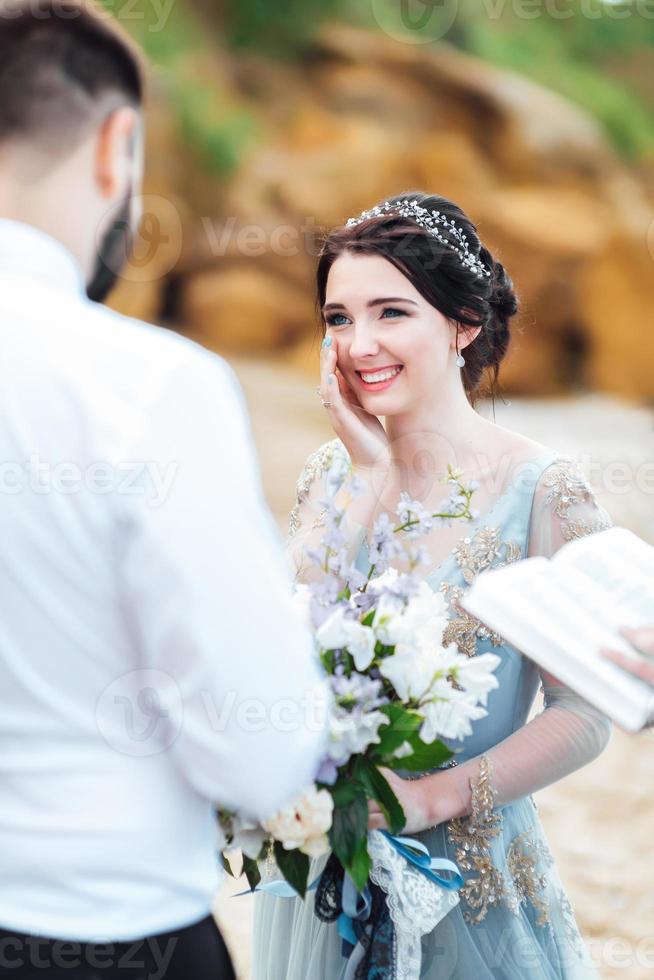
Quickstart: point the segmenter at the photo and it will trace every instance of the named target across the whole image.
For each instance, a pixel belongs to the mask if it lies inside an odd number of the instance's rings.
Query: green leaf
[[[288,883],[304,898],[306,893],[309,869],[309,857],[298,849],[286,850],[279,841],[274,841],[274,853],[276,862],[282,874]]]
[[[362,796],[364,792],[362,786],[349,776],[344,776],[339,778],[333,786],[325,787],[331,792],[335,807],[341,808],[352,802],[356,798]]]
[[[414,750],[413,755],[394,759],[385,763],[389,768],[411,772],[423,772],[437,768],[450,759],[454,753],[445,744],[437,740],[430,745],[426,744],[415,734],[408,740]]]
[[[358,891],[362,890],[368,881],[370,873],[371,861],[368,851],[367,844],[367,834],[360,842],[350,864],[344,867],[352,879]]]
[[[380,742],[371,747],[375,757],[390,755],[406,741],[411,742],[411,737],[417,733],[422,723],[420,715],[397,704],[390,703],[378,709],[389,717],[389,724],[381,726],[379,730]]]
[[[261,879],[261,875],[259,869],[257,861],[249,857],[243,853],[243,873],[246,875],[251,891],[254,891]]]
[[[378,803],[384,815],[389,829],[392,834],[398,833],[406,823],[406,817],[404,811],[391,786],[377,767],[362,756],[358,761],[357,776],[361,782],[365,786],[370,797]]]
[[[330,830],[330,841],[335,854],[345,868],[349,868],[354,860],[363,839],[364,843],[367,836],[368,814],[368,808],[365,794],[359,790],[359,794],[344,807],[338,807],[334,812],[332,826]]]
[[[220,851],[220,859],[224,870],[232,877],[236,877],[226,856],[224,852]]]

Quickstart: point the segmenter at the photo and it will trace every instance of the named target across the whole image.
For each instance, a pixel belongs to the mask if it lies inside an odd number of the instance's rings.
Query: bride
[[[298,580],[306,581],[315,570],[302,556],[321,539],[325,497],[345,495],[343,476],[352,471],[363,479],[368,490],[348,507],[351,556],[363,572],[368,570],[366,533],[381,512],[394,513],[402,490],[435,509],[445,496],[441,480],[451,463],[463,472],[463,483],[474,482],[474,522],[440,527],[425,539],[430,558],[423,574],[431,587],[444,593],[450,614],[444,640],[470,657],[492,650],[502,660],[496,672],[500,686],[489,695],[487,716],[476,722],[473,733],[455,744],[457,761],[411,780],[386,772],[407,816],[404,831],[418,837],[433,855],[456,861],[464,878],[459,902],[422,941],[422,977],[432,980],[564,980],[597,977],[558,876],[532,794],[593,760],[607,745],[611,726],[604,716],[461,609],[458,601],[480,571],[535,555],[551,556],[564,542],[611,526],[574,460],[482,417],[474,408],[484,377],[490,377],[493,392],[518,305],[509,274],[480,241],[474,223],[454,202],[416,192],[387,200],[332,232],[323,246],[317,272],[317,289],[324,325],[319,392],[336,436],[308,458],[297,487],[297,503],[291,518],[289,549]],[[346,966],[336,925],[316,918],[310,892],[305,901],[262,894],[255,896],[254,980],[342,980]],[[371,950],[363,977],[388,977]],[[382,813],[370,804],[369,828],[385,827]],[[540,685],[544,692],[544,710],[528,720]],[[310,878],[320,873],[325,858],[313,862]]]

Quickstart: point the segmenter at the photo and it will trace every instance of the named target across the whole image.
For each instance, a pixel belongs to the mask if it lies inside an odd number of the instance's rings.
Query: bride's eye
[[[330,326],[337,327],[345,325],[343,321],[347,322],[347,318],[344,314],[338,313],[329,314],[326,318],[326,321]]]
[[[407,315],[406,311],[396,308],[385,307],[382,312],[382,318],[386,317],[387,312],[393,315],[389,318],[395,318],[398,316],[402,316]]]

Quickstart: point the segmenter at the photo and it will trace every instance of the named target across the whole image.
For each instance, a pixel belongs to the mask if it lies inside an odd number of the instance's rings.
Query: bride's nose
[[[354,337],[350,346],[350,359],[355,360],[372,356],[376,356],[379,352],[380,346],[376,338],[374,327],[364,324],[360,325],[356,324],[354,332]]]

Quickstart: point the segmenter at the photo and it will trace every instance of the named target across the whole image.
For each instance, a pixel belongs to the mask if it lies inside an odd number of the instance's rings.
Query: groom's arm
[[[136,627],[144,665],[162,673],[162,700],[172,697],[182,709],[181,728],[168,752],[192,785],[211,801],[261,817],[275,810],[312,781],[324,746],[327,691],[314,659],[310,635],[292,610],[289,574],[282,555],[281,539],[264,500],[242,395],[231,371],[219,358],[196,352],[174,371],[151,402],[140,442],[143,460],[158,468],[160,486],[156,500],[141,499],[130,510],[125,536],[124,579],[131,618]],[[175,725],[176,711],[170,711],[169,723]]]

